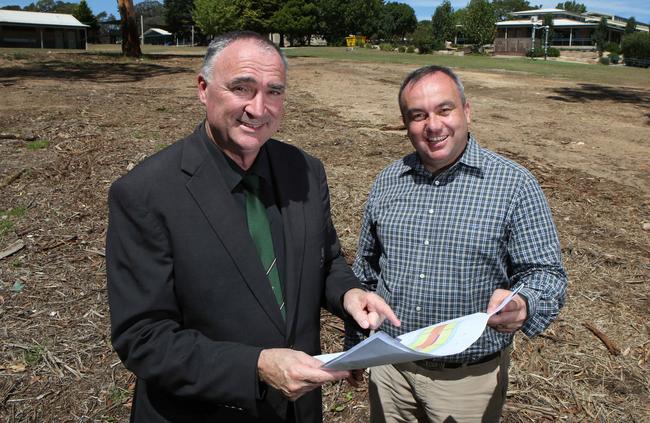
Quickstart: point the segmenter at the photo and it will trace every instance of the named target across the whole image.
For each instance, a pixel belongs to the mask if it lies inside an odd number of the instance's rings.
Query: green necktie
[[[243,179],[246,195],[246,208],[247,220],[250,234],[255,244],[263,266],[265,270],[281,312],[282,316],[286,318],[282,288],[278,271],[270,226],[266,209],[259,197],[259,176],[252,174],[246,174]]]

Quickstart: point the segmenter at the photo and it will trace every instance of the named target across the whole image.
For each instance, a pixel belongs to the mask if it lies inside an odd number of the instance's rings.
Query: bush
[[[622,44],[622,52],[626,59],[630,58],[639,59],[650,59],[650,33],[636,32],[638,33],[629,34],[624,37]]]
[[[611,63],[614,64],[618,64],[620,60],[620,56],[619,55],[614,53],[610,53],[608,57],[609,57]]]
[[[392,44],[388,43],[380,43],[379,46],[381,51],[393,51],[394,48]]]
[[[405,53],[406,51],[406,47],[404,46],[399,46],[398,48],[398,52],[401,53]]]
[[[414,53],[415,51],[415,47],[413,46],[408,46],[406,49],[406,53]]]
[[[548,57],[560,57],[560,50],[556,48],[552,47],[550,47],[547,49],[547,53]]]
[[[612,42],[608,42],[604,44],[604,50],[617,55],[621,53],[621,47],[616,43]]]
[[[605,65],[609,65],[610,63],[610,58],[604,56],[599,59],[599,63]]]
[[[527,57],[544,57],[544,49],[540,47],[537,47],[532,50],[529,50],[526,54]],[[560,53],[559,49],[553,47],[549,47],[548,49],[547,47],[547,57],[559,57]]]
[[[367,49],[371,49],[372,48],[372,44],[370,43],[365,43],[363,47]]]

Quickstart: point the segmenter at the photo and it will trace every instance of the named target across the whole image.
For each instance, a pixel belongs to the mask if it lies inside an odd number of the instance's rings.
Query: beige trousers
[[[509,349],[505,349],[500,356],[484,363],[452,369],[427,370],[413,363],[407,363],[374,367],[370,370],[369,393],[371,417],[371,423],[469,423],[479,422],[490,423],[499,421],[506,396],[508,381]]]

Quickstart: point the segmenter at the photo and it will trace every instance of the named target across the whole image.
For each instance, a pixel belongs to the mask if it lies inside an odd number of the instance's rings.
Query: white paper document
[[[522,287],[518,286],[491,314],[480,312],[443,322],[407,333],[395,338],[391,337],[383,332],[378,332],[345,352],[319,355],[315,357],[325,363],[324,368],[335,370],[349,370],[366,368],[386,364],[394,364],[456,354],[462,352],[474,343],[482,334],[490,317],[500,311]]]

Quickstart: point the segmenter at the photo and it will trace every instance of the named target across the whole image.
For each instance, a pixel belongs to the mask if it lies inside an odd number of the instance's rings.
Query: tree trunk
[[[142,55],[140,45],[140,41],[138,35],[137,24],[133,7],[133,0],[118,0],[118,7],[121,17],[122,49],[122,54],[129,57],[141,57]]]

